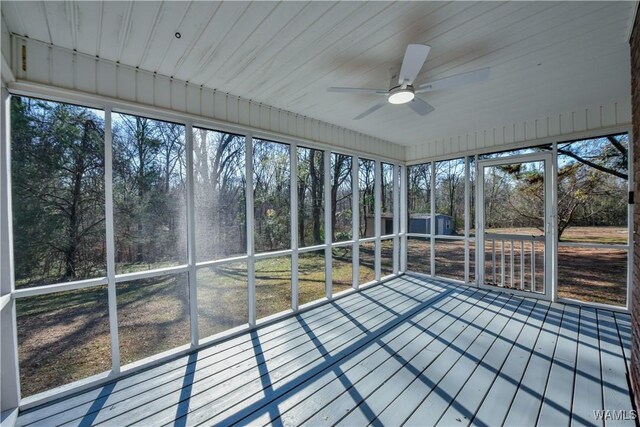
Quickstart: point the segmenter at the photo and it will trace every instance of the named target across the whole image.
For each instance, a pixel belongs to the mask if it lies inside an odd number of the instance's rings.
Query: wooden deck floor
[[[404,276],[277,323],[65,400],[19,414],[18,425],[214,425],[248,424],[311,425],[501,425],[605,425],[594,417],[594,410],[632,410],[626,375],[629,361],[630,317],[609,311],[556,304],[452,285],[447,283]],[[633,420],[606,421],[607,425],[635,425]]]

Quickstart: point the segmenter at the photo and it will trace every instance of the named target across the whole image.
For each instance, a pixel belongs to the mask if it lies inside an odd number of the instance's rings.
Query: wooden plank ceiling
[[[291,2],[224,2],[120,1],[116,2],[2,1],[3,21],[11,32],[50,43],[241,96],[401,144],[408,145],[508,123],[514,123],[609,102],[630,103],[629,51],[626,36],[635,2]],[[431,92],[424,96],[437,110],[423,118],[404,106],[388,106],[359,121],[351,119],[379,101],[371,96],[326,93],[327,86],[388,87],[390,68],[399,67],[407,43],[427,43],[433,48],[416,84],[481,67],[491,67],[490,81],[463,89]]]

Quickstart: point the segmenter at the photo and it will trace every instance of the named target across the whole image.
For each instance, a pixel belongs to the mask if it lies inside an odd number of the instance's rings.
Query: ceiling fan
[[[489,79],[490,68],[484,68],[454,75],[415,86],[414,81],[421,69],[431,49],[429,45],[413,44],[408,44],[399,74],[392,76],[389,90],[383,89],[357,88],[345,87],[329,87],[327,92],[356,93],[386,96],[386,100],[378,103],[357,116],[353,120],[361,119],[388,104],[406,104],[414,111],[422,116],[434,111],[434,107],[415,95],[437,90],[456,88],[468,84],[481,82]]]

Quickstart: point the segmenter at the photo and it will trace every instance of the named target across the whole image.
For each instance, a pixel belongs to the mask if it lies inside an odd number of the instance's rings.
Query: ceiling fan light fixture
[[[414,91],[412,87],[408,86],[407,88],[398,87],[391,90],[388,97],[388,102],[392,104],[404,104],[409,102],[413,100],[415,96]]]

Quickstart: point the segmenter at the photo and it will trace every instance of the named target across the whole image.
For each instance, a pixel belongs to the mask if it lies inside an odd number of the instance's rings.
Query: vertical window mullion
[[[407,262],[408,240],[406,235],[408,231],[408,205],[407,201],[408,195],[408,166],[402,166],[400,172],[400,215],[400,232],[402,233],[401,242],[401,248],[400,252],[401,256],[400,265],[400,272],[407,272]]]
[[[290,148],[290,219],[291,235],[291,247],[292,251],[291,260],[291,307],[295,312],[298,308],[299,294],[298,271],[298,195],[297,191],[298,179],[298,161],[297,146],[291,143]]]
[[[256,326],[256,299],[255,276],[255,258],[254,235],[254,211],[253,204],[254,200],[253,167],[253,138],[251,134],[247,134],[245,140],[245,159],[246,181],[246,213],[247,255],[248,301],[248,310],[249,326]]]
[[[552,143],[552,159],[550,167],[552,168],[551,177],[552,181],[551,185],[552,191],[552,206],[548,207],[551,209],[551,230],[553,237],[551,260],[552,269],[550,286],[552,287],[551,292],[551,298],[553,302],[557,299],[558,285],[558,223],[557,219],[558,191],[558,161],[557,142]]]
[[[431,171],[430,182],[430,209],[431,213],[430,230],[430,273],[431,277],[435,277],[435,245],[436,223],[436,212],[435,214],[436,206],[435,192],[436,182],[436,162],[431,162],[430,167]]]
[[[479,185],[484,185],[484,183],[479,181],[478,177],[479,175],[478,158],[477,153],[474,157],[474,171],[475,189],[474,200],[475,202],[474,217],[470,219],[474,222],[474,226],[475,234],[474,241],[475,245],[474,257],[475,261],[474,274],[476,285],[478,286],[480,285],[479,274],[479,267],[480,253],[482,253],[482,257],[484,257],[484,248],[480,248],[478,244],[478,210],[479,212],[478,205],[480,198],[478,197],[479,191]],[[481,261],[484,262],[484,259]]]
[[[359,289],[359,258],[360,220],[359,215],[360,211],[359,202],[359,156],[353,156],[351,163],[352,200],[352,219],[353,223],[352,234],[354,242],[352,252],[352,284],[354,289]]]
[[[400,188],[399,184],[400,180],[400,165],[394,165],[393,168],[392,188],[393,194],[393,204],[392,208],[393,226],[393,274],[398,274],[400,267],[400,244],[398,236],[400,226],[399,222],[400,212]]]
[[[1,196],[0,225],[0,233],[3,237],[0,244],[2,253],[0,276],[0,296],[12,298],[0,310],[2,327],[0,331],[0,356],[2,376],[1,389],[2,400],[0,409],[2,412],[18,407],[21,393],[20,382],[17,331],[16,302],[12,295],[15,290],[13,256],[13,233],[11,181],[11,133],[10,124],[11,96],[3,86],[2,91],[2,101],[3,105],[1,121],[0,150],[0,192]]]
[[[120,360],[117,312],[117,299],[115,275],[115,245],[114,222],[113,193],[113,149],[112,126],[112,112],[110,107],[105,107],[105,160],[105,204],[107,276],[108,284],[108,304],[111,344],[112,370],[115,373],[119,373],[121,364]]]
[[[331,298],[332,290],[332,249],[331,251],[332,237],[331,210],[331,152],[327,151],[324,157],[324,186],[325,190],[324,195],[324,212],[325,216],[324,220],[325,226],[325,294],[327,298]]]
[[[187,240],[188,260],[189,270],[188,275],[191,339],[191,343],[192,347],[197,346],[199,341],[198,318],[196,267],[195,220],[194,191],[194,172],[193,143],[193,128],[192,123],[187,123],[185,130],[187,181],[186,179],[187,201]]]
[[[464,283],[469,283],[470,273],[469,275],[470,261],[470,243],[469,241],[470,233],[470,180],[469,157],[465,155],[465,170],[464,175],[465,179],[464,194],[464,234],[465,238],[464,243],[464,261],[465,265],[464,278]]]
[[[382,204],[381,197],[382,192],[381,189],[381,179],[382,169],[380,160],[376,160],[374,164],[374,194],[375,205],[374,230],[376,239],[375,250],[375,280],[378,281],[381,279],[381,208]]]

